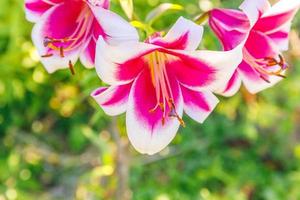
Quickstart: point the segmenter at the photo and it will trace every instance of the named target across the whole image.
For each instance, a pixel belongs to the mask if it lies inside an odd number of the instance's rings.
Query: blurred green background
[[[249,94],[242,90],[239,94],[229,99],[224,98],[215,111],[202,126],[185,117],[187,127],[180,130],[172,145],[158,155],[151,157],[137,154],[130,145],[126,136],[124,116],[114,119],[108,118],[89,96],[91,91],[102,84],[94,71],[85,69],[79,63],[75,66],[77,73],[73,77],[67,69],[49,76],[39,62],[37,54],[31,42],[30,35],[32,25],[24,19],[23,0],[0,0],[0,200],[36,200],[67,200],[71,199],[82,200],[107,199],[164,200],[249,200],[253,199],[280,200],[300,200],[300,59],[300,41],[299,37],[300,23],[300,15],[298,14],[291,33],[291,50],[285,55],[291,66],[288,78],[276,86],[255,96]],[[167,29],[181,15],[191,18],[213,6],[237,8],[241,1],[197,0],[134,0],[135,12],[140,19],[144,19],[147,13],[162,2],[171,2],[183,5],[186,10],[178,12],[170,12],[160,18],[154,25],[159,30]],[[215,49],[220,48],[217,41],[206,26],[204,42],[200,48]],[[112,9],[125,17],[117,0],[112,2]]]

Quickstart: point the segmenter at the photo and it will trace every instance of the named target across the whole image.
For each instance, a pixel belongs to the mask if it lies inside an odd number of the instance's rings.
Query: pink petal
[[[66,38],[72,35],[76,29],[79,24],[78,24],[77,20],[84,8],[85,8],[86,4],[80,1],[75,4],[74,3],[69,1],[65,1],[64,3],[59,5],[52,8],[50,12],[48,10],[47,15],[47,17],[42,17],[44,18],[40,20],[47,20],[43,23],[45,23],[43,31],[44,31],[44,35],[46,35],[53,38]],[[87,9],[86,12],[88,12]]]
[[[283,78],[275,76],[270,76],[266,77],[269,81],[270,83],[267,82],[261,78],[261,74],[259,73],[245,62],[242,62],[238,69],[238,71],[244,84],[248,91],[254,94],[271,87],[278,83]]]
[[[261,16],[271,7],[270,2],[269,4],[268,0],[243,0],[245,1],[241,4],[240,9],[247,15],[250,22],[251,27],[253,27],[259,18]]]
[[[176,65],[170,65],[172,70],[176,75],[180,83],[193,90],[200,90],[207,89],[213,91],[220,90],[224,89],[225,85],[231,78],[235,70],[241,62],[243,57],[242,52],[242,47],[240,44],[239,46],[229,51],[177,51],[170,52],[170,54],[176,55],[180,59],[178,63],[176,59],[175,61]]]
[[[191,87],[205,87],[215,80],[215,74],[216,76],[215,68],[209,64],[201,60],[191,57],[184,55],[178,55],[178,59],[170,59],[170,60],[166,65],[168,69],[174,73],[179,82],[185,85],[187,85]]]
[[[229,81],[226,86],[226,88],[221,91],[217,91],[217,93],[221,95],[226,97],[230,97],[236,94],[240,88],[241,86],[241,82],[242,84],[241,78],[238,72],[239,71],[235,71],[235,72]]]
[[[25,6],[26,16],[27,20],[33,22],[37,22],[40,18],[47,10],[56,5],[63,2],[65,0],[46,0],[48,1],[42,0],[25,0]]]
[[[78,58],[80,52],[80,48],[75,48],[69,51],[64,51],[64,57],[61,57],[60,52],[52,50],[44,46],[45,37],[58,38],[60,39],[69,37],[77,27],[76,20],[84,4],[75,4],[77,5],[63,3],[65,4],[59,4],[49,9],[40,19],[36,24],[33,29],[32,34],[32,39],[40,55],[52,54],[52,56],[44,58],[41,58],[41,60],[48,72],[51,73],[59,69],[68,68],[70,60],[74,64]]]
[[[245,45],[250,54],[256,58],[263,58],[270,57],[274,57],[278,55],[279,51],[278,47],[274,43],[271,39],[264,34],[260,32],[255,31],[251,31],[251,32],[247,41]]]
[[[110,0],[98,0],[99,4],[100,6],[101,4],[101,7],[105,9],[109,9],[110,5]],[[94,0],[89,0],[92,1]]]
[[[142,57],[152,51],[153,51],[159,47],[150,44],[135,42],[124,42],[118,45],[109,45],[100,37],[97,42],[96,59],[95,65],[98,74],[101,79],[108,84],[114,85],[126,84],[134,80],[144,67],[144,61]]]
[[[155,107],[156,103],[156,98],[155,91],[151,79],[149,70],[145,70],[135,81],[129,97],[128,106],[126,117],[127,132],[129,139],[136,150],[142,153],[148,154],[152,155],[160,151],[166,147],[172,140],[175,136],[178,129],[180,125],[179,121],[175,118],[171,117],[166,118],[164,126],[162,122],[163,113],[159,108],[154,112],[148,112]],[[182,116],[183,110],[183,102],[181,93],[179,87],[178,82],[170,74],[169,76],[172,90],[174,97],[174,101],[177,112],[179,116]]]
[[[194,50],[197,49],[201,41],[203,33],[203,27],[196,24],[191,21],[186,19],[182,17],[180,17],[167,34],[164,38],[158,37],[156,38],[152,41],[150,43],[169,49]]]
[[[129,94],[132,84],[126,84],[128,85],[112,86],[108,88],[106,87],[102,87],[95,90],[91,95],[99,105],[105,112],[107,114],[111,116],[115,116],[123,113],[126,111],[127,107],[128,98]]]
[[[247,17],[243,12],[235,10],[227,9],[212,9],[214,10],[210,11],[210,15],[209,22],[210,26],[222,43],[224,50],[230,50],[237,46],[238,45],[243,41],[245,40],[247,36],[250,29],[250,25],[249,21]]]
[[[95,64],[96,45],[97,41],[96,41],[99,37],[100,36],[104,37],[106,36],[102,28],[98,23],[97,20],[94,20],[93,23],[93,28],[92,33],[90,39],[87,44],[83,51],[81,52],[80,59],[83,65],[88,68],[93,68]]]
[[[289,33],[291,28],[291,24],[286,24],[285,26],[280,29],[276,31],[267,33],[267,35],[277,46],[280,51],[287,51],[289,47]]]
[[[296,0],[286,0],[284,1],[280,1],[276,4],[270,9],[266,12],[264,14],[259,20],[255,26],[254,29],[260,31],[264,33],[273,40],[275,44],[279,47],[280,50],[284,51],[288,50],[288,38],[291,27],[291,24],[294,17],[299,8],[300,4],[300,1]]]
[[[279,29],[286,24],[290,24],[296,13],[299,8],[299,6],[297,7],[290,7],[290,5],[288,10],[287,10],[283,8],[280,12],[274,13],[270,12],[272,11],[272,9],[260,18],[256,24],[255,23],[254,29],[263,32],[271,32]],[[279,4],[286,7],[288,4],[288,2],[284,2],[284,5],[283,3]],[[272,6],[273,10],[275,6],[275,8],[277,7],[276,4],[273,8]],[[299,1],[297,1],[298,3],[298,5],[300,5]]]
[[[118,44],[122,42],[135,41],[136,43],[139,39],[138,31],[125,20],[120,16],[116,14],[111,11],[98,6],[94,6],[90,5],[90,8],[99,24],[105,34],[104,38],[107,43],[115,45]]]
[[[80,60],[83,65],[88,68],[92,68],[94,67],[95,57],[96,45],[96,41],[93,39],[91,39],[86,47],[80,55]]]
[[[181,88],[184,101],[184,109],[185,113],[191,117],[191,118],[200,123],[203,123],[205,120],[214,109],[215,108],[219,101],[212,92],[208,91],[206,91],[200,92],[191,90],[182,86]]]
[[[80,60],[83,65],[88,68],[92,68],[94,67],[95,55],[96,45],[96,41],[92,38],[91,38],[86,47],[81,53],[80,56]]]
[[[266,18],[280,16],[284,18],[285,18],[284,15],[287,14],[286,16],[290,14],[287,13],[293,14],[292,13],[294,14],[299,10],[300,6],[300,2],[297,0],[279,0],[278,2],[274,4],[271,8],[267,9],[266,13],[265,11],[261,18],[263,19]]]

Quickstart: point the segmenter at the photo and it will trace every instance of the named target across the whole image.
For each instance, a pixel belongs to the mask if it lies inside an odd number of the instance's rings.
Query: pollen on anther
[[[46,36],[44,39],[43,43],[44,47],[47,47],[49,44],[50,43],[52,42],[52,39]]]
[[[186,126],[184,120],[179,117],[178,118],[178,119],[180,123],[181,126],[185,128]]]
[[[60,50],[60,55],[61,57],[65,57],[64,54],[64,49],[61,45]]]
[[[162,124],[164,127],[165,123],[165,117],[163,117],[162,120]]]
[[[72,75],[75,75],[75,70],[73,65],[71,61],[69,61],[69,68],[71,72]]]
[[[41,56],[43,58],[53,57],[52,56],[54,55],[52,54],[46,54]]]
[[[267,78],[262,75],[259,77],[262,78],[265,82],[270,83],[271,83],[271,81],[267,79]]]

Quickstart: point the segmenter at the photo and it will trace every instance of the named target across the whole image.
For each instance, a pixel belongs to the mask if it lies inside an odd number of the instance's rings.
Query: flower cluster
[[[70,68],[74,74],[74,65],[78,59],[88,68],[95,67],[100,79],[110,86],[97,88],[91,95],[108,115],[115,116],[126,112],[126,122],[128,137],[135,149],[142,153],[154,154],[162,150],[171,142],[180,126],[187,126],[182,118],[183,113],[202,124],[218,104],[218,100],[214,93],[226,96],[231,96],[235,94],[243,83],[249,92],[257,93],[273,85],[283,79],[288,66],[281,52],[288,50],[288,38],[292,20],[300,6],[300,0],[281,0],[272,6],[267,0],[245,0],[238,10],[217,8],[209,11],[202,16],[208,16],[208,24],[220,41],[224,51],[198,50],[203,34],[203,27],[181,16],[166,35],[159,32],[152,33],[145,41],[141,42],[137,30],[121,17],[109,10],[110,0],[25,0],[26,15],[28,20],[35,23],[32,34],[33,41],[41,57],[42,62],[49,73],[64,68]]]

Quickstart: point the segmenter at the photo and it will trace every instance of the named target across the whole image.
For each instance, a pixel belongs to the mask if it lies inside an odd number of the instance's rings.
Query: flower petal
[[[269,83],[263,79],[262,80],[261,75],[245,62],[243,61],[240,65],[238,69],[238,71],[245,86],[250,93],[255,94],[257,93],[273,86],[277,83],[283,79],[283,78],[275,76],[267,76]]]
[[[63,0],[46,0],[48,1],[42,0],[25,0],[25,11],[27,20],[33,22],[37,22],[40,18],[47,10],[56,5],[63,2]]]
[[[203,123],[205,120],[214,109],[218,103],[219,101],[215,95],[212,92],[208,91],[201,91],[203,92],[195,91],[191,90],[182,86],[181,89],[184,101],[184,109],[185,113],[191,117],[191,118],[200,123]]]
[[[83,65],[88,68],[92,68],[94,67],[95,55],[96,45],[96,41],[92,38],[91,38],[86,47],[80,54],[80,60]]]
[[[49,73],[53,73],[55,71],[59,69],[67,68],[69,66],[69,62],[75,63],[78,58],[80,51],[81,50],[77,48],[72,50],[64,53],[64,57],[61,56],[59,51],[48,52],[51,50],[44,46],[44,41],[46,37],[57,38],[66,38],[71,35],[76,28],[77,27],[76,20],[82,8],[79,4],[70,9],[71,5],[63,3],[65,4],[59,4],[56,6],[54,6],[47,11],[46,12],[35,25],[32,31],[32,40],[38,51],[41,56],[51,53],[53,55],[49,57],[42,57],[41,61]],[[66,14],[69,17],[65,17]],[[68,7],[68,9],[65,8]],[[59,23],[56,22],[59,21]]]
[[[216,91],[216,93],[226,97],[230,97],[236,94],[240,88],[242,83],[241,77],[240,76],[238,72],[239,71],[235,71],[235,72],[227,84],[225,89],[224,89],[220,91]]]
[[[211,66],[210,64],[199,59],[188,55],[180,54],[175,58],[171,59],[169,59],[166,63],[166,67],[175,74],[176,77],[178,81],[182,84],[186,86],[199,88],[200,87],[205,87],[211,83],[214,79],[216,74],[214,66]]]
[[[257,21],[262,14],[268,10],[271,6],[268,0],[244,0],[244,2],[240,5],[240,9],[247,15],[250,22],[251,27],[254,26]]]
[[[152,84],[149,70],[145,70],[135,81],[129,97],[127,113],[126,114],[126,123],[128,136],[130,141],[137,151],[141,153],[152,155],[160,151],[166,147],[172,140],[175,136],[178,129],[180,125],[179,121],[175,118],[168,117],[165,121],[164,126],[162,123],[163,112],[159,109],[155,112],[149,112],[156,104],[156,99],[155,92],[154,88]],[[178,116],[182,116],[183,110],[183,102],[181,93],[179,87],[178,83],[175,79],[170,76],[170,80],[173,91],[174,98],[174,102]]]
[[[279,50],[275,43],[268,37],[263,33],[255,31],[251,31],[251,32],[247,41],[245,45],[245,47],[253,57],[258,58],[274,57],[278,55],[279,54]]]
[[[95,90],[91,95],[99,105],[103,109],[105,113],[111,116],[115,116],[123,113],[126,111],[127,107],[128,98],[129,94],[132,84],[126,84],[128,85],[112,86],[108,88],[106,87],[101,87]]]
[[[98,6],[94,6],[90,5],[90,7],[94,15],[102,29],[105,35],[104,37],[105,41],[111,44],[115,45],[120,43],[121,42],[136,41],[136,43],[139,39],[138,33],[136,29],[132,26],[128,22],[118,15],[109,10],[103,8]]]
[[[164,38],[159,37],[155,38],[151,43],[169,49],[194,50],[197,49],[202,39],[203,33],[203,27],[198,25],[193,22],[182,17],[180,17],[167,34]]]
[[[296,0],[287,0],[283,1],[280,1],[276,4],[263,15],[254,26],[254,29],[259,31],[266,32],[277,30],[279,29],[286,24],[290,24],[296,13],[299,8],[300,2]]]
[[[212,91],[220,90],[225,89],[227,83],[232,76],[235,70],[241,62],[243,57],[242,52],[242,44],[232,50],[228,51],[194,51],[190,52],[186,51],[176,51],[177,56],[186,63],[189,64],[182,67],[177,67],[174,71],[180,83],[191,89],[200,91],[206,89]]]
[[[99,5],[103,8],[105,9],[109,9],[110,5],[110,0],[96,0],[96,4],[96,5],[100,6]],[[94,2],[95,0],[87,0],[90,2]]]
[[[272,17],[275,17],[273,18],[282,22],[288,20],[290,20],[291,16],[295,14],[300,7],[300,3],[299,0],[280,0],[264,13],[261,18],[265,20],[272,20]]]
[[[280,1],[277,3],[270,9],[266,12],[264,14],[259,20],[254,27],[254,29],[262,32],[269,36],[276,44],[282,51],[288,50],[288,38],[291,27],[291,24],[294,17],[300,6],[300,1],[296,0],[286,0],[284,1]]]
[[[125,84],[131,82],[141,71],[144,67],[145,63],[142,56],[158,48],[158,47],[150,44],[135,42],[124,42],[118,45],[113,46],[106,43],[102,37],[100,37],[97,42],[96,59],[95,64],[97,73],[102,80],[108,84],[113,85]]]
[[[274,42],[280,51],[287,51],[289,48],[289,33],[291,28],[291,24],[286,24],[285,26],[281,27],[281,29],[276,31],[267,33],[267,36]]]
[[[210,26],[222,43],[224,51],[225,50],[230,50],[237,46],[247,38],[249,30],[250,30],[250,24],[247,16],[241,11],[229,9],[212,9],[214,10],[210,11],[209,24]]]

